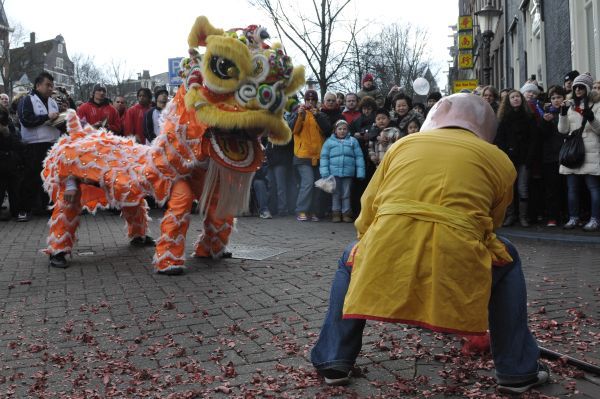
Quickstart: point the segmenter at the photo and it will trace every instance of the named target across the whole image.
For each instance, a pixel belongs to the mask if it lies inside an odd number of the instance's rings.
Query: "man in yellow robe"
[[[539,349],[527,326],[526,289],[518,253],[509,241],[495,236],[494,229],[501,225],[507,207],[511,201],[516,172],[508,157],[493,144],[497,123],[492,108],[479,97],[471,94],[457,94],[442,99],[431,109],[420,133],[408,136],[397,142],[389,149],[361,199],[362,211],[355,224],[359,241],[348,246],[341,259],[332,287],[329,309],[319,338],[310,359],[329,385],[349,383],[348,375],[361,348],[362,333],[366,319],[412,324],[436,331],[472,335],[484,334],[489,327],[499,390],[508,393],[520,393],[548,381],[548,369],[539,362]]]

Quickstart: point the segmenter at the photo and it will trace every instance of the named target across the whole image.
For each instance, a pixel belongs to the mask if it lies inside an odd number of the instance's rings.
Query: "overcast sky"
[[[71,58],[76,52],[93,56],[99,66],[108,65],[112,59],[125,61],[128,70],[135,76],[144,69],[149,69],[151,76],[168,70],[167,58],[187,55],[187,35],[197,15],[206,15],[214,26],[226,29],[256,24],[267,26],[272,37],[277,34],[266,15],[249,5],[248,0],[167,0],[107,0],[95,1],[81,0],[76,2],[64,0],[4,0],[5,11],[11,24],[20,24],[27,33],[32,31],[36,32],[36,41],[49,40],[60,34],[64,37],[67,51]],[[352,0],[349,16],[356,15],[361,22],[378,22],[374,25],[407,22],[426,28],[429,32],[430,54],[440,72],[437,76],[439,86],[443,88],[446,83],[446,75],[440,71],[447,70],[448,48],[451,44],[449,25],[455,24],[458,17],[458,0]],[[282,0],[300,4],[309,4],[295,0]],[[303,61],[294,57],[295,64]]]

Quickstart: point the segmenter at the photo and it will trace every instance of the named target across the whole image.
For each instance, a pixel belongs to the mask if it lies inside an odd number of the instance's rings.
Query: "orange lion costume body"
[[[184,81],[176,95],[163,112],[161,134],[148,146],[135,143],[134,139],[119,137],[102,129],[97,131],[91,126],[82,127],[74,111],[70,110],[67,115],[68,136],[63,136],[50,151],[44,163],[43,183],[55,206],[49,222],[48,248],[44,251],[51,256],[70,254],[73,248],[81,210],[86,209],[91,212],[111,206],[120,208],[127,225],[129,238],[146,237],[148,226],[146,196],[153,196],[160,205],[167,204],[153,261],[157,272],[167,274],[180,274],[184,269],[184,246],[193,200],[197,198],[204,229],[194,247],[194,257],[219,257],[223,255],[233,226],[234,215],[247,207],[253,174],[262,163],[263,152],[258,138],[265,133],[274,144],[286,144],[292,135],[283,118],[283,110],[287,100],[304,82],[303,67],[294,68],[288,56],[277,46],[270,47],[263,42],[268,36],[265,29],[255,25],[226,32],[212,27],[205,17],[198,17],[189,35],[190,57],[183,60],[180,74]],[[64,194],[69,190],[77,190],[75,201],[66,201]],[[207,48],[202,56],[194,49],[199,45]]]

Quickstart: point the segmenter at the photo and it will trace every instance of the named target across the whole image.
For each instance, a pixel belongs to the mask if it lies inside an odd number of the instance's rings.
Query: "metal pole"
[[[541,356],[550,359],[563,359],[569,364],[575,366],[580,369],[600,376],[600,366],[589,363],[576,358],[539,346]]]

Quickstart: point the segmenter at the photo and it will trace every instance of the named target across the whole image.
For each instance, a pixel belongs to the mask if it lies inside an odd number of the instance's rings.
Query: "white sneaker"
[[[569,229],[567,230],[573,229],[577,226],[579,222],[579,218],[575,217],[570,217],[566,224],[562,227],[565,229]]]
[[[592,217],[589,221],[583,228],[583,230],[588,231],[596,231],[600,229],[600,223],[598,220],[598,219]]]
[[[324,377],[325,383],[329,386],[335,386],[348,385],[350,382],[350,372],[346,372],[334,369],[324,369],[317,372]]]
[[[544,384],[548,381],[549,377],[549,371],[546,365],[540,364],[538,372],[536,377],[531,380],[520,383],[514,384],[508,384],[498,383],[498,389],[501,393],[514,394],[521,394],[525,392],[534,387]]]
[[[27,212],[19,212],[17,217],[17,221],[20,222],[28,222],[30,219],[29,213]]]
[[[265,210],[267,211],[260,212],[259,217],[263,219],[272,219],[272,216],[269,210]]]

